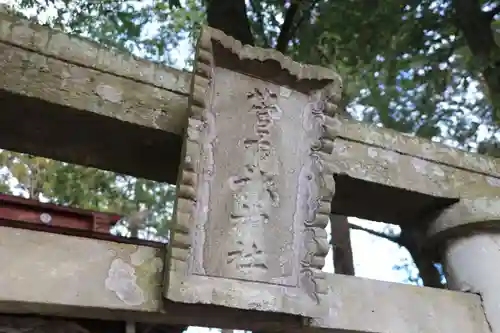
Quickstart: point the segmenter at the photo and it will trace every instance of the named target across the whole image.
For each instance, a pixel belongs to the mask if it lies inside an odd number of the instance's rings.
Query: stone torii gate
[[[0,312],[8,314],[34,314],[72,318],[94,318],[127,322],[127,332],[133,332],[139,323],[163,323],[267,331],[301,331],[402,333],[406,332],[473,333],[500,332],[500,282],[495,264],[499,258],[499,237],[495,228],[500,216],[500,160],[464,152],[439,144],[342,118],[335,109],[341,94],[340,76],[327,69],[299,64],[274,51],[244,46],[216,30],[204,27],[198,43],[194,75],[176,71],[102,48],[93,43],[50,30],[4,12],[0,14],[0,147],[167,182],[177,182],[178,192],[171,238],[168,249],[161,244],[137,244],[118,239],[99,239],[34,231],[6,226],[0,227]],[[328,246],[325,228],[330,212],[387,222],[414,224],[428,240],[424,250],[441,257],[450,290],[438,290],[326,273],[322,271]],[[16,319],[20,327],[25,319]]]

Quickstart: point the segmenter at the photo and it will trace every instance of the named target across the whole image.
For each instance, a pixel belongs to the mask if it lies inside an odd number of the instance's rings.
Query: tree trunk
[[[441,281],[441,275],[440,273],[429,256],[422,252],[421,250],[425,241],[425,232],[416,228],[408,226],[401,227],[401,233],[398,239],[398,243],[406,248],[409,252],[415,264],[419,271],[419,275],[423,282],[424,286],[436,288],[445,288]]]
[[[496,110],[500,110],[500,47],[496,44],[491,26],[494,15],[500,12],[499,7],[495,8],[490,12],[483,12],[480,0],[452,0],[453,8],[455,12],[455,24],[461,31],[472,54],[482,73],[489,91],[489,97],[492,104]],[[493,118],[498,122],[500,119],[500,114],[494,112]]]
[[[254,45],[254,38],[250,27],[245,0],[208,0],[207,17],[208,25],[212,27],[220,30],[245,44]]]

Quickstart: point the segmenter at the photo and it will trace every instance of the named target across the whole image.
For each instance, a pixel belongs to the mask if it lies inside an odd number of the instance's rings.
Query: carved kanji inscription
[[[269,268],[267,256],[264,243],[266,226],[270,221],[272,207],[279,207],[279,196],[276,186],[276,172],[277,168],[272,145],[271,132],[275,119],[279,119],[280,110],[277,104],[277,98],[276,94],[267,89],[255,89],[247,94],[247,99],[251,103],[250,112],[255,114],[255,123],[253,136],[243,139],[244,158],[241,174],[230,178],[230,186],[233,191],[233,207],[230,213],[231,237],[228,248],[226,272],[238,275],[242,278],[249,277],[254,278],[258,277],[265,278]]]
[[[281,284],[297,285],[299,270],[294,257],[295,235],[300,232],[300,227],[293,225],[298,177],[302,162],[300,157],[310,149],[299,142],[304,142],[300,106],[307,104],[307,96],[297,92],[285,98],[278,94],[280,87],[226,69],[216,68],[214,97],[212,111],[215,115],[214,130],[216,138],[213,148],[213,157],[216,165],[210,186],[209,211],[205,228],[203,270],[205,274]],[[297,143],[293,144],[285,139],[288,132],[296,136]],[[230,82],[242,82],[231,87]]]
[[[328,249],[326,227],[335,182],[325,163],[332,150],[332,137],[326,136],[324,129],[336,108],[335,104],[340,98],[340,80],[336,74],[326,69],[298,64],[277,53],[244,46],[214,29],[206,28],[199,39],[190,102],[190,116],[184,143],[183,162],[178,185],[178,197],[170,249],[169,283],[168,298],[175,301],[196,302],[299,314],[314,314],[328,289],[322,268]]]

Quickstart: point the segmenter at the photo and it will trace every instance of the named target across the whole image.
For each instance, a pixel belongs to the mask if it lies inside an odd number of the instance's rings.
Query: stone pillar
[[[305,315],[312,315],[327,291],[325,275],[322,271],[329,248],[326,230],[334,188],[333,174],[325,162],[333,148],[333,138],[325,130],[326,123],[332,122],[341,96],[341,81],[337,74],[328,69],[299,64],[275,51],[245,46],[215,29],[204,27],[198,43],[189,107],[190,111],[177,188],[178,192],[167,263],[166,298],[177,302],[202,303]]]
[[[484,197],[475,199],[463,199],[458,203],[443,211],[431,225],[428,234],[431,246],[438,249],[440,254],[449,289],[466,292],[476,293],[481,297],[486,317],[493,333],[500,333],[500,197]]]

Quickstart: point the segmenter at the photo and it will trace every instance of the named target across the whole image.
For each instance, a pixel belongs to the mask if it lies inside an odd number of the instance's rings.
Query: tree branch
[[[254,39],[250,27],[245,0],[208,0],[207,17],[208,25],[222,31],[226,34],[238,40],[243,44],[254,45]]]
[[[496,8],[489,13],[483,11],[479,0],[453,0],[452,3],[455,14],[455,18],[456,26],[460,29],[463,34],[476,63],[479,64],[478,69],[482,71],[483,76],[488,88],[488,96],[493,107],[493,119],[496,123],[500,123],[500,62],[497,60],[500,53],[500,48],[496,44],[491,26],[491,19],[487,18],[498,9]]]
[[[296,14],[299,8],[299,1],[295,0],[291,0],[290,5],[285,15],[284,21],[280,29],[280,33],[278,37],[277,44],[276,48],[279,52],[286,53],[291,36],[291,31]]]
[[[403,246],[403,244],[401,244],[399,236],[388,235],[388,234],[370,229],[362,227],[352,223],[349,223],[349,227],[352,229],[356,230],[360,230],[368,233],[374,236],[386,239],[387,240],[397,243],[398,245]]]
[[[496,7],[491,10],[487,12],[486,11],[487,16],[490,21],[493,20],[496,15],[500,14],[500,5],[497,5]]]
[[[252,8],[252,10],[255,14],[256,15],[259,29],[259,33],[261,34],[263,41],[263,47],[265,48],[269,48],[269,42],[266,36],[265,31],[265,26],[263,14],[262,6],[254,0],[250,0],[250,4]]]

